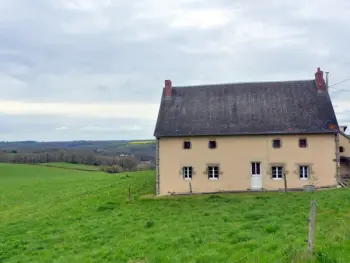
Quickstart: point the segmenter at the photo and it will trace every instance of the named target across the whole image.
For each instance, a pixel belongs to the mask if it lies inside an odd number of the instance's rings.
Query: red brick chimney
[[[317,71],[315,74],[315,80],[316,86],[319,91],[323,91],[326,90],[326,83],[323,77],[323,71],[320,70],[320,66],[319,68],[318,66]]]
[[[171,80],[165,80],[165,84],[164,91],[165,97],[171,97],[172,93],[172,84]]]

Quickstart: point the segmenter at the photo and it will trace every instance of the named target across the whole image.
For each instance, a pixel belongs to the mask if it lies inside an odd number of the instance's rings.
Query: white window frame
[[[219,180],[220,169],[219,166],[215,165],[211,165],[207,167],[208,171],[208,179],[211,180]],[[217,176],[214,175],[218,174],[217,175]]]
[[[251,175],[254,176],[260,176],[261,174],[261,162],[251,162]],[[259,170],[259,173],[256,171]],[[257,169],[258,167],[259,165],[259,169]]]
[[[283,179],[284,167],[280,165],[275,165],[271,167],[271,176],[273,180],[281,180]],[[273,176],[275,175],[276,177]],[[279,177],[280,176],[282,177]]]
[[[191,166],[184,166],[183,169],[183,179],[186,180],[192,180],[193,172],[193,167]]]
[[[310,167],[307,165],[300,165],[299,168],[299,179],[302,180],[307,180],[309,179]]]

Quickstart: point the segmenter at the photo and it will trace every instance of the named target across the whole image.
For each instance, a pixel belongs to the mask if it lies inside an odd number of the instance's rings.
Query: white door
[[[254,190],[260,190],[262,189],[262,185],[261,168],[261,163],[259,162],[252,162],[251,165],[251,189]]]

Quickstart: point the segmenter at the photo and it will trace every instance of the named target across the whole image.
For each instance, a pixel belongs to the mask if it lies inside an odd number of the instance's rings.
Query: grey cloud
[[[113,118],[109,119],[87,118],[70,118],[58,116],[13,116],[2,114],[0,114],[0,123],[5,124],[0,126],[0,140],[4,141],[9,140],[32,140],[45,141],[60,140],[103,139],[108,139],[113,140],[124,139],[127,137],[142,139],[152,138],[151,137],[154,127],[154,122],[141,119],[123,119]]]
[[[193,0],[165,1],[155,0],[133,1],[105,1],[39,0],[35,1],[11,0],[0,4],[0,60],[0,89],[1,99],[42,102],[145,102],[158,103],[164,79],[172,79],[175,86],[196,83],[207,83],[312,78],[317,65],[330,72],[331,84],[350,77],[350,58],[347,54],[350,39],[346,32],[350,31],[349,3],[339,0],[330,2],[325,0],[314,2],[300,0],[286,1],[269,0],[265,1]],[[78,128],[86,126],[111,127],[109,123],[96,120],[86,120],[78,127],[68,123],[62,123],[54,118],[41,117],[40,122],[29,117],[10,117],[4,119],[3,132],[14,132],[14,127],[45,127],[42,136],[49,138],[48,131],[64,126],[69,128],[64,135],[53,132],[52,136],[79,136]],[[194,26],[184,27],[170,27],[173,19],[184,23],[187,12],[216,9],[228,12],[230,21],[225,25],[201,29]],[[350,101],[350,81],[330,89],[334,103]],[[83,136],[108,136],[101,132]],[[139,131],[137,136],[144,134],[150,137],[152,133]],[[196,19],[196,13],[190,13],[190,19]]]

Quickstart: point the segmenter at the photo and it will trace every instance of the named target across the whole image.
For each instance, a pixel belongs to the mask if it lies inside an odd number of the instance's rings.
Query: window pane
[[[219,177],[219,168],[220,167],[216,166],[214,168],[214,177],[217,178]]]
[[[219,167],[217,166],[209,166],[208,169],[208,177],[211,179],[216,178],[214,179],[219,178]]]
[[[216,141],[209,141],[209,148],[214,149],[212,148],[216,148]]]
[[[281,166],[273,166],[272,169],[272,178],[279,179],[283,178],[283,167]]]
[[[281,141],[279,139],[275,139],[274,141],[273,139],[273,148],[280,148],[281,144]]]
[[[255,163],[251,163],[251,171],[252,175],[255,175],[256,174]]]
[[[300,178],[303,179],[307,179],[309,175],[309,167],[307,166],[300,166]]]
[[[260,163],[258,162],[252,162],[251,165],[251,171],[252,175],[255,175],[260,174]]]
[[[278,178],[282,178],[283,176],[283,167],[278,167]]]
[[[307,140],[305,139],[300,139],[299,142],[299,146],[303,148],[307,147]]]
[[[185,141],[184,144],[184,149],[190,149],[191,147],[191,142],[187,141]]]
[[[185,179],[192,179],[192,167],[183,167],[183,174]]]
[[[210,165],[208,168],[208,177],[211,178],[212,176],[212,168]]]

